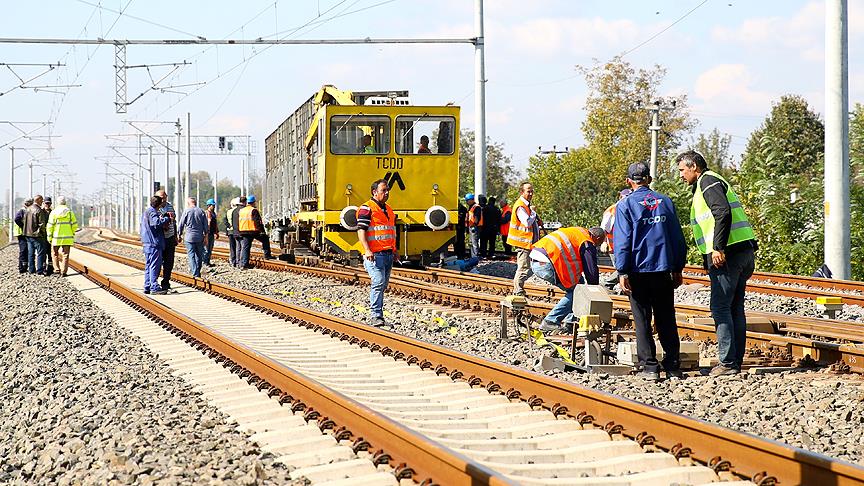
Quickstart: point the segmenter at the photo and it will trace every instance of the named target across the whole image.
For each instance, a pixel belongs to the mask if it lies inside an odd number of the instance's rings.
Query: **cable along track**
[[[468,457],[460,471],[496,471],[471,484],[494,483],[500,473],[523,484],[640,484],[697,483],[720,479],[747,479],[759,484],[774,484],[774,477],[783,484],[864,484],[864,469],[848,463],[724,428],[505,365],[475,357],[212,282],[175,273],[176,280],[202,291],[190,296],[171,295],[150,299],[133,291],[126,297],[169,322],[201,316],[200,322],[184,332],[214,351],[226,346],[233,350],[228,357],[265,388],[271,387],[314,409],[313,418],[346,426],[356,434],[366,435],[353,420],[331,410],[333,403],[300,395],[307,388],[281,376],[292,357],[280,355],[290,343],[316,342],[315,353],[352,356],[343,373],[294,364],[315,379],[375,411],[368,416],[401,422],[410,432],[431,437],[441,450],[451,449]],[[98,281],[97,272],[107,259],[141,269],[143,263],[87,248],[72,254],[76,267]],[[409,450],[406,441],[393,444],[376,437],[374,447],[382,447],[393,463]],[[419,480],[442,473],[434,467],[425,469],[412,454],[405,462]],[[101,276],[102,284],[110,287],[125,274],[137,288],[141,273],[113,268],[111,280]],[[236,306],[222,311],[226,299],[251,309]],[[367,347],[367,357],[359,359],[352,352]],[[256,312],[256,317],[239,319],[243,312]],[[460,483],[432,479],[441,484]],[[215,331],[202,326],[205,320]]]

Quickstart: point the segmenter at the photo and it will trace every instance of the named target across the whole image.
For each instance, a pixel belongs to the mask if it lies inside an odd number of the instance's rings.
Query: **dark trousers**
[[[261,233],[253,237],[254,240],[261,242],[265,258],[268,259],[272,258],[269,237],[265,233]]]
[[[634,321],[637,341],[637,353],[639,364],[644,371],[659,372],[659,366],[656,356],[656,349],[651,326],[652,314],[661,345],[665,353],[662,365],[665,371],[679,370],[680,366],[680,345],[675,317],[673,281],[669,272],[629,273],[629,280],[632,291],[629,298]]]
[[[43,246],[46,257],[46,261],[45,266],[44,275],[52,275],[54,272],[54,265],[52,253],[51,246],[47,238],[43,238],[39,240]]]
[[[454,252],[458,259],[464,259],[466,250],[465,237],[465,229],[457,227],[454,243]]]
[[[161,288],[167,290],[171,287],[170,280],[174,265],[175,259],[175,252],[177,244],[175,237],[166,238],[164,250],[162,251],[161,260],[162,273]]]
[[[506,234],[500,234],[503,248],[506,255],[512,255],[513,253],[512,246],[507,243],[507,239],[508,235]]]
[[[18,269],[19,273],[26,273],[28,270],[28,247],[27,238],[22,235],[17,236],[18,244]]]
[[[241,260],[242,262],[242,252],[244,237],[240,235],[233,235],[232,238],[234,241],[234,265],[238,268],[242,267]]]
[[[480,250],[481,256],[484,256],[491,259],[494,255],[497,238],[497,234],[480,233]]]
[[[241,240],[240,251],[240,257],[239,266],[242,268],[248,267],[249,265],[252,243],[254,239],[257,238],[253,235],[244,235]]]
[[[229,262],[231,266],[236,266],[236,262],[235,257],[237,251],[236,246],[236,238],[232,235],[226,235],[229,243]]]
[[[710,307],[715,326],[718,345],[718,356],[720,363],[727,367],[740,369],[743,361],[746,344],[746,321],[744,303],[745,299],[746,281],[753,275],[755,264],[755,253],[753,249],[748,249],[743,251],[726,255],[726,263],[719,268],[712,266],[708,271],[711,284],[711,296]]]

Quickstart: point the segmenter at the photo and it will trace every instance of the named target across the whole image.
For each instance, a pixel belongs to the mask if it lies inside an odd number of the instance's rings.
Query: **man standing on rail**
[[[226,229],[226,237],[229,243],[229,262],[232,267],[237,265],[237,261],[235,258],[237,252],[236,245],[236,240],[234,236],[233,215],[240,206],[240,198],[238,197],[231,200],[229,209],[227,211],[223,223]]]
[[[168,216],[161,213],[159,209],[163,201],[158,195],[150,198],[150,205],[142,215],[140,226],[140,237],[145,258],[145,269],[144,294],[166,294],[168,290],[161,287],[158,281],[159,273],[162,266],[162,251],[165,247],[164,226],[169,220]]]
[[[580,227],[570,227],[556,230],[535,243],[529,254],[531,268],[536,276],[559,288],[565,292],[564,296],[546,316],[540,326],[541,331],[559,331],[572,332],[573,319],[572,312],[572,299],[574,289],[583,274],[585,282],[590,285],[597,285],[599,281],[599,273],[596,247],[605,240],[605,232],[598,226],[587,229]]]
[[[193,197],[187,197],[187,209],[184,211],[178,224],[179,235],[183,238],[187,256],[187,260],[190,273],[195,277],[200,278],[201,274],[201,268],[204,262],[207,240],[208,226],[207,217],[203,210],[197,206],[197,200]]]
[[[240,232],[239,223],[239,217],[241,210],[245,208],[247,203],[247,199],[246,196],[239,196],[238,205],[231,215],[231,224],[233,231],[232,237],[235,242],[234,264],[236,268],[244,268],[242,264],[242,254],[243,236]]]
[[[219,236],[219,230],[217,216],[215,208],[215,200],[211,198],[206,201],[207,208],[205,212],[208,224],[207,241],[205,252],[204,265],[211,267],[215,266],[211,262],[212,253],[215,241]]]
[[[246,200],[246,206],[238,211],[238,226],[239,232],[242,237],[241,244],[241,249],[240,268],[244,269],[251,268],[249,264],[251,252],[252,243],[255,239],[261,241],[263,235],[266,241],[266,236],[262,219],[260,213],[255,206],[257,198],[253,195],[249,195]],[[269,239],[264,247],[265,258],[271,258],[269,246]]]
[[[703,256],[703,264],[708,273],[711,283],[711,294],[710,309],[714,319],[718,346],[719,364],[711,370],[711,376],[739,374],[743,361],[746,343],[746,321],[744,305],[746,282],[753,274],[755,266],[755,252],[758,248],[754,233],[739,199],[728,182],[715,172],[708,170],[706,161],[700,153],[691,150],[680,154],[676,159],[681,178],[693,187],[693,198],[690,214],[691,224],[696,244]]]
[[[177,219],[176,212],[167,195],[167,193],[164,189],[160,189],[154,195],[160,197],[161,202],[159,209],[160,215],[166,216],[168,219],[163,227],[165,243],[162,255],[162,273],[161,288],[167,291],[171,288],[171,277],[175,261],[176,247],[178,243]]]
[[[389,196],[389,188],[386,179],[380,179],[373,182],[371,186],[372,198],[357,209],[357,216],[358,238],[364,250],[364,266],[370,277],[371,282],[370,297],[370,324],[377,327],[387,327],[383,312],[384,294],[388,284],[394,260],[398,258],[396,236],[396,216],[393,210],[387,203]]]
[[[63,278],[67,276],[68,263],[71,247],[74,243],[74,235],[78,228],[77,218],[72,210],[67,206],[67,202],[65,196],[58,197],[58,204],[50,213],[47,224],[47,233],[52,249],[53,257],[58,271]]]
[[[644,163],[633,163],[628,168],[627,181],[633,192],[620,200],[614,213],[614,260],[622,291],[629,296],[636,334],[638,365],[641,369],[640,376],[646,380],[659,381],[659,368],[651,325],[652,319],[665,354],[662,365],[668,379],[682,379],[679,354],[680,348],[674,305],[674,290],[682,284],[682,272],[685,265],[687,248],[674,204],[670,198],[649,188],[652,179],[648,165]]]
[[[46,228],[48,215],[42,207],[43,199],[42,195],[37,195],[33,198],[33,202],[24,214],[23,220],[24,222],[22,231],[28,242],[28,273],[43,275],[45,271],[46,249],[42,242],[46,235]]]
[[[514,204],[508,231],[507,243],[516,248],[517,258],[517,268],[514,276],[513,295],[525,296],[524,284],[531,274],[532,268],[529,255],[534,243],[539,240],[539,218],[531,202],[533,198],[533,185],[529,182],[525,181],[520,184],[520,196]]]

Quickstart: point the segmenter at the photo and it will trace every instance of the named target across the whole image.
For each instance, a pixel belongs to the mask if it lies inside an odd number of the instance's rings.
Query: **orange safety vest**
[[[468,213],[467,226],[470,227],[480,226],[484,226],[483,212],[482,208],[479,204],[475,203],[470,209]],[[475,220],[474,212],[475,208],[481,208],[480,217],[479,221]]]
[[[502,209],[502,216],[506,214],[506,218],[502,218],[502,221],[500,225],[500,233],[506,237],[509,231],[510,217],[512,216],[512,212],[511,208],[508,203]]]
[[[579,227],[570,227],[557,230],[540,239],[534,246],[545,251],[555,269],[556,275],[563,287],[569,289],[577,284],[582,273],[583,266],[579,249],[587,241],[593,241],[587,229]]]
[[[248,205],[240,209],[238,217],[238,231],[243,232],[253,232],[257,231],[256,225],[252,215],[255,209],[252,205]]]
[[[386,213],[380,207],[375,200],[370,200],[364,205],[370,208],[371,214],[371,219],[370,224],[366,232],[366,237],[370,250],[374,253],[387,250],[397,252],[396,239],[396,216],[391,207],[385,203]]]
[[[514,247],[530,250],[534,242],[534,232],[532,227],[522,225],[517,216],[518,209],[523,206],[529,215],[531,211],[527,203],[520,197],[513,206],[508,230],[507,243]]]
[[[608,245],[610,252],[614,249],[614,219],[616,214],[617,206],[617,202],[608,208],[604,212],[604,221],[606,214],[609,214],[612,224],[609,231],[606,232],[606,241]]]

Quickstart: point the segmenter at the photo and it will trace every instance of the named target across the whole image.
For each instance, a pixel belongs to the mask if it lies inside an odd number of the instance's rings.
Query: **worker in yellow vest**
[[[17,237],[19,251],[18,260],[18,271],[22,274],[28,272],[28,245],[27,238],[23,232],[25,214],[35,201],[31,198],[27,198],[24,202],[23,207],[18,210],[14,217],[13,236]]]
[[[540,219],[531,203],[534,194],[533,187],[530,182],[525,181],[520,184],[520,196],[513,205],[507,239],[507,243],[516,249],[517,259],[517,268],[514,276],[513,289],[513,295],[525,295],[524,284],[531,274],[531,260],[529,255],[534,243],[539,240]]]
[[[371,199],[359,207],[356,213],[358,239],[364,250],[364,266],[371,279],[370,298],[370,324],[377,327],[387,327],[383,311],[384,293],[388,284],[394,260],[398,260],[398,253],[396,235],[396,215],[392,208],[387,204],[390,190],[386,179],[380,179],[373,182],[371,186]]]
[[[58,204],[50,213],[47,224],[47,236],[52,248],[54,262],[62,277],[67,276],[68,263],[71,247],[74,243],[74,235],[78,228],[77,218],[74,213],[67,205],[67,201],[64,195],[58,198]]]
[[[540,327],[542,331],[557,331],[572,332],[573,317],[572,312],[572,303],[573,291],[584,275],[584,282],[596,286],[599,282],[599,271],[597,263],[597,247],[605,240],[605,232],[599,226],[588,229],[580,227],[569,227],[554,231],[536,242],[529,254],[531,261],[531,269],[536,276],[563,290],[566,294],[545,317]]]
[[[691,207],[690,218],[696,244],[703,256],[703,265],[708,273],[711,283],[710,307],[716,330],[719,364],[709,372],[712,376],[736,374],[740,372],[746,345],[746,323],[744,303],[747,280],[752,276],[755,268],[755,252],[758,248],[754,233],[739,199],[728,182],[715,172],[708,170],[707,163],[701,154],[692,150],[680,154],[676,159],[681,178],[693,187],[694,194]]]

